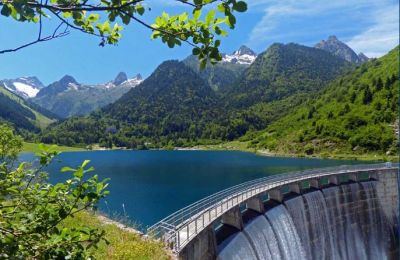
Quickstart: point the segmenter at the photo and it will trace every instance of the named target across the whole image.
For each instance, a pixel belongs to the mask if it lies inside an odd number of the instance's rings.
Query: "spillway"
[[[377,181],[372,181],[343,184],[309,192],[284,201],[279,205],[271,208],[264,213],[253,218],[246,223],[242,231],[233,234],[219,244],[217,258],[222,260],[229,259],[314,259],[318,260],[323,259],[369,259],[374,260],[399,259],[398,245],[399,243],[398,224],[396,220],[398,212],[388,212],[380,202],[377,192]]]

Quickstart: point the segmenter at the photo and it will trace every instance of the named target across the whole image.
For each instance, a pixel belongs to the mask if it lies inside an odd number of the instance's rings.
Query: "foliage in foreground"
[[[181,0],[175,1],[191,13],[185,12],[174,15],[164,12],[156,17],[153,24],[146,21],[146,14],[151,12],[151,1],[141,0],[124,0],[102,1],[95,2],[83,0],[68,1],[62,0],[42,1],[21,0],[17,1],[0,1],[0,15],[21,22],[37,23],[38,35],[35,41],[10,49],[0,50],[0,54],[19,50],[33,44],[66,36],[73,30],[91,35],[99,38],[101,47],[107,44],[117,44],[122,36],[123,26],[135,23],[148,29],[152,32],[151,37],[155,39],[159,39],[170,48],[186,43],[192,47],[194,55],[198,56],[203,68],[209,60],[214,63],[222,58],[219,49],[221,36],[227,36],[226,28],[234,29],[236,22],[236,12],[244,12],[248,9],[246,2],[234,0]],[[50,18],[57,25],[51,33],[44,29],[51,25]]]
[[[89,161],[85,161],[76,169],[65,167],[60,171],[73,175],[65,182],[52,185],[47,182],[48,174],[42,170],[54,159],[58,153],[46,147],[42,146],[42,152],[38,153],[39,159],[39,165],[30,165],[24,161],[15,167],[13,166],[23,143],[20,138],[14,136],[8,127],[0,125],[0,137],[2,137],[2,145],[0,167],[0,259],[67,259],[86,258],[90,257],[89,249],[97,246],[100,241],[104,241],[105,231],[86,226],[76,227],[67,227],[62,225],[65,220],[86,209],[94,209],[98,201],[107,195],[107,180],[99,181],[97,175],[89,177],[84,175],[94,169],[86,167]]]

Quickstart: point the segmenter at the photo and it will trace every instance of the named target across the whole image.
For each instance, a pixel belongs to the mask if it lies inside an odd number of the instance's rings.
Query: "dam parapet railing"
[[[253,180],[228,188],[204,198],[174,213],[163,219],[149,228],[147,233],[151,236],[164,241],[171,249],[174,253],[179,254],[184,247],[192,240],[216,221],[242,204],[249,201],[253,198],[268,193],[268,197],[274,199],[278,198],[282,187],[288,187],[290,191],[296,192],[296,188],[292,189],[291,184],[297,184],[308,181],[311,187],[319,188],[321,178],[328,177],[330,183],[337,184],[337,177],[346,176],[351,180],[357,181],[359,173],[366,173],[370,172],[369,178],[374,179],[378,170],[399,169],[399,163],[387,163],[356,165],[348,165],[324,168],[320,168],[302,171],[277,174]],[[297,185],[297,190],[302,188]]]

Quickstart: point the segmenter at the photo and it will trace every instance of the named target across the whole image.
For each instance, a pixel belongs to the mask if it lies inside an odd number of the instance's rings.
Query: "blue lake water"
[[[77,152],[63,153],[47,169],[50,174],[52,183],[65,179],[66,173],[60,173],[60,169],[65,166],[74,167],[80,165],[82,161],[86,159],[91,160],[90,165],[94,166],[96,170],[93,174],[98,174],[100,178],[110,178],[110,195],[99,205],[101,210],[107,213],[124,215],[123,204],[130,221],[138,223],[142,230],[177,210],[190,204],[206,196],[221,190],[240,183],[269,175],[298,170],[347,164],[356,164],[361,162],[353,161],[309,159],[301,158],[267,157],[260,156],[250,153],[231,151],[93,151],[91,152]],[[21,154],[21,160],[33,160],[33,154]]]

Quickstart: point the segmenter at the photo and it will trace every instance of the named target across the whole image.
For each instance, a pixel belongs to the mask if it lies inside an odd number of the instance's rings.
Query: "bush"
[[[1,150],[0,173],[0,259],[86,259],[91,257],[87,250],[95,246],[104,239],[104,231],[88,227],[67,228],[62,225],[65,220],[86,209],[95,209],[97,202],[108,194],[106,180],[99,181],[97,175],[86,178],[85,174],[94,170],[86,167],[89,161],[85,161],[76,169],[64,167],[61,172],[69,172],[73,175],[67,181],[53,185],[47,182],[48,174],[42,171],[53,159],[58,153],[43,145],[39,154],[39,166],[33,167],[25,162],[20,163],[17,167],[13,167],[17,152],[20,148],[18,140],[7,127],[0,126],[0,137],[7,135],[7,141],[4,137],[3,148],[8,147]]]
[[[307,144],[306,146],[305,144],[304,150],[305,154],[310,155],[312,155],[314,152],[314,146],[311,144]]]

